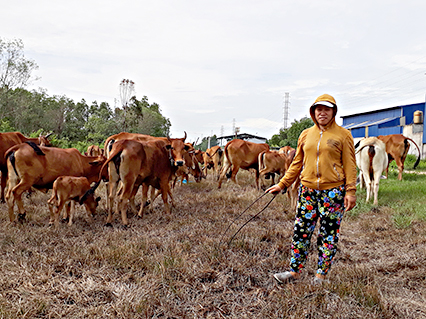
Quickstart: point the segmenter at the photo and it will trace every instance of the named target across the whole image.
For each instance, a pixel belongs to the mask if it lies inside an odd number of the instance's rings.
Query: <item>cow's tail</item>
[[[373,159],[376,153],[374,145],[368,145],[369,149],[368,147],[369,163],[369,170],[370,180],[374,180],[374,174],[373,163]]]
[[[100,169],[98,182],[100,182],[102,179],[105,173],[105,171],[108,167],[108,164],[113,160],[118,173],[119,165],[119,157],[124,149],[122,145],[117,146],[112,153],[110,153],[108,158]]]
[[[38,155],[40,155],[44,156],[45,155],[41,149],[40,149],[38,145],[33,142],[29,141],[24,142],[26,143],[33,148],[35,152]]]
[[[232,173],[232,163],[229,157],[228,148],[229,144],[227,144],[224,149],[224,155],[225,153],[224,160],[224,164],[222,168],[225,169],[226,169],[226,163],[228,163],[229,168],[227,172],[226,173],[226,177],[229,178],[231,177]]]
[[[407,141],[408,140],[410,141],[417,147],[418,151],[419,154],[417,159],[414,165],[413,169],[417,169],[416,168],[418,165],[420,161],[421,155],[420,149],[419,148],[417,144],[410,138],[406,137],[405,140],[406,144],[405,146],[407,150],[409,145]]]
[[[12,166],[17,177],[19,177],[19,175],[16,169],[16,165],[15,150],[13,149],[5,154],[5,157],[6,161],[9,160]]]
[[[111,152],[113,145],[115,142],[115,140],[113,139],[111,139],[107,141],[104,146],[105,156],[108,158]]]
[[[265,151],[264,151],[260,153],[259,152],[258,159],[258,171],[261,171],[264,167],[264,161]]]

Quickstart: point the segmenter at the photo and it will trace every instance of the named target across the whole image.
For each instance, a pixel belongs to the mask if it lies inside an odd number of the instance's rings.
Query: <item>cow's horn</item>
[[[184,133],[185,134],[183,140],[184,142],[186,140],[187,136],[187,134],[185,130]]]

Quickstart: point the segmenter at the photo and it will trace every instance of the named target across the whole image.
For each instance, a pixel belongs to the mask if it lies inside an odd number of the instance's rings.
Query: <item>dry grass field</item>
[[[73,226],[61,224],[59,230],[48,226],[48,194],[36,193],[24,200],[28,211],[25,224],[11,225],[8,221],[6,204],[0,204],[0,243],[1,247],[0,298],[0,318],[387,318],[426,318],[426,249],[425,222],[415,221],[406,227],[396,227],[389,206],[378,206],[358,214],[347,214],[342,224],[339,251],[326,283],[321,286],[310,285],[316,268],[316,241],[313,237],[310,257],[300,281],[284,285],[277,285],[272,277],[273,272],[287,270],[294,213],[288,211],[286,195],[279,195],[263,213],[243,228],[229,247],[226,242],[239,226],[232,225],[223,245],[219,245],[220,237],[233,219],[261,194],[253,187],[253,178],[249,172],[239,172],[240,186],[227,182],[220,191],[210,176],[198,184],[194,182],[175,188],[174,193],[176,205],[169,217],[163,214],[161,200],[157,199],[153,210],[141,219],[129,212],[130,228],[122,229],[118,217],[112,228],[105,227],[105,188],[102,184],[97,192],[103,198],[93,223],[89,224],[82,209],[78,208]],[[236,223],[240,225],[264,206],[272,196],[268,194]]]

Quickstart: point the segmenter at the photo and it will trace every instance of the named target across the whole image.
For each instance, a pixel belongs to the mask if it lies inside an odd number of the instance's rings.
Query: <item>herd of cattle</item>
[[[166,213],[170,213],[170,202],[173,206],[172,190],[178,180],[188,180],[190,174],[198,183],[207,176],[208,170],[212,170],[214,178],[218,181],[219,189],[226,177],[237,183],[236,176],[240,168],[254,172],[257,189],[265,189],[264,180],[270,178],[272,186],[275,182],[274,175],[282,177],[294,158],[295,150],[288,146],[276,151],[268,149],[270,145],[254,143],[238,139],[228,142],[224,148],[215,145],[204,152],[194,149],[194,143],[185,143],[186,133],[183,138],[155,137],[147,135],[124,132],[110,136],[105,142],[103,149],[96,146],[90,146],[84,155],[74,148],[66,149],[52,147],[48,139],[49,135],[29,139],[19,132],[0,133],[1,202],[7,202],[10,222],[15,222],[14,206],[17,205],[19,222],[25,220],[26,213],[21,194],[34,188],[46,192],[52,188],[52,195],[48,201],[50,212],[50,223],[58,226],[60,213],[65,208],[64,216],[72,225],[74,201],[85,206],[90,220],[97,207],[100,197],[95,198],[95,190],[102,181],[107,182],[107,226],[113,222],[113,212],[121,214],[122,225],[128,225],[127,212],[129,207],[136,212],[135,196],[140,186],[142,190],[142,199],[138,216],[142,217],[144,212],[157,196],[161,195]],[[363,139],[356,144],[356,158],[360,173],[361,188],[365,183],[367,190],[367,202],[374,194],[374,204],[377,204],[378,185],[382,172],[386,171],[390,162],[395,160],[399,170],[398,177],[401,181],[404,162],[410,146],[409,140],[417,146],[419,153],[415,168],[420,160],[420,150],[413,140],[402,135],[388,135]],[[297,191],[300,180],[297,180],[287,192],[291,207],[295,208],[297,200]]]

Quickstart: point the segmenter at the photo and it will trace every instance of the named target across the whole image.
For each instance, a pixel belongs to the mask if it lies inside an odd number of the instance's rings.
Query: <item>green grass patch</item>
[[[379,196],[379,207],[382,206],[390,208],[395,226],[399,228],[405,228],[410,226],[414,220],[426,221],[426,175],[417,173],[403,173],[403,180],[400,182],[397,178],[398,171],[394,169],[390,169],[388,179],[383,179],[380,181]],[[350,214],[351,218],[370,211],[374,208],[371,198],[369,203],[365,203],[366,193],[365,189],[360,190],[358,185],[357,196],[358,194],[357,206]],[[426,162],[421,161],[422,165]]]

